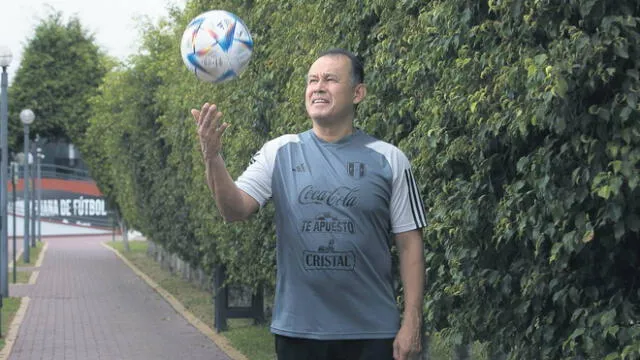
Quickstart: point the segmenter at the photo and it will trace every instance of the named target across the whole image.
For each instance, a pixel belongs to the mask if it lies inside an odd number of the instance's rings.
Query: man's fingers
[[[218,132],[219,131],[223,124],[221,124],[221,121],[220,121],[223,115],[222,112],[217,111],[214,116],[213,118],[214,130],[215,128]]]
[[[218,111],[216,105],[214,104],[205,103],[200,110],[192,109],[191,113],[195,120],[198,128],[198,133],[202,142],[211,143],[212,146],[219,147],[219,145],[214,145],[221,143],[221,138],[225,130],[228,128],[229,124],[225,122],[221,124],[221,119],[223,115],[222,112]]]
[[[191,113],[197,126],[199,125],[200,111],[196,109],[191,109]]]
[[[210,106],[210,104],[208,103],[204,103],[201,108],[200,110],[194,109],[191,110],[192,114],[194,117],[198,126],[200,126],[203,120],[203,118],[206,114]]]
[[[216,113],[216,109],[215,105],[211,105],[211,107],[208,103],[203,106],[200,112],[199,121],[198,119],[199,132],[205,134],[211,131],[211,128],[215,129],[217,126],[216,120],[214,116]]]
[[[396,340],[393,344],[393,359],[396,360],[408,360],[409,358],[410,352],[402,346],[400,342]]]
[[[222,135],[227,128],[231,125],[225,122],[220,125],[220,127],[216,130],[218,131],[220,136],[222,136]]]

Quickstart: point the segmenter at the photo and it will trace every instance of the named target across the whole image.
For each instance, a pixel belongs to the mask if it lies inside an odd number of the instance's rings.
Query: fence
[[[202,269],[194,269],[178,256],[167,251],[158,244],[148,241],[147,255],[154,259],[164,269],[178,275],[183,279],[192,283],[203,289],[211,292],[214,305],[214,328],[219,332],[227,330],[227,320],[234,318],[251,318],[257,323],[263,323],[265,319],[265,308],[263,288],[259,287],[255,292],[248,287],[225,284],[226,280],[226,272],[223,266],[217,266],[213,275],[205,274]]]
[[[30,214],[38,213],[42,220],[66,225],[106,229],[110,229],[113,225],[112,215],[103,196],[87,170],[49,164],[39,164],[39,171],[29,170],[30,187],[36,186],[30,189],[29,204]],[[10,167],[8,199],[8,211],[18,216],[25,216],[24,188],[25,179],[23,166]]]

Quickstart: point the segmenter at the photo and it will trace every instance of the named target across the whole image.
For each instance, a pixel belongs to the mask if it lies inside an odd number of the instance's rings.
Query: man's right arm
[[[205,163],[207,182],[215,200],[218,208],[225,221],[237,221],[246,219],[259,208],[258,202],[243,191],[239,189],[231,177],[220,154],[222,147],[222,136],[229,124],[221,121],[222,115],[215,104],[205,103],[200,110],[192,109],[191,113],[196,123],[202,152]]]
[[[259,209],[259,203],[252,197],[237,187],[226,168],[222,157],[219,153],[212,156],[205,156],[205,162],[207,183],[212,193],[218,208],[223,218],[226,222],[230,222],[244,220]]]

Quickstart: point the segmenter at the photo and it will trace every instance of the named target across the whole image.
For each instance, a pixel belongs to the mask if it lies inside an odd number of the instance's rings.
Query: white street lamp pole
[[[20,114],[20,119],[24,126],[24,155],[25,153],[24,162],[23,180],[24,200],[24,225],[23,248],[23,259],[25,263],[30,263],[30,254],[29,231],[30,220],[29,177],[30,177],[29,164],[30,155],[29,148],[29,125],[33,123],[35,116],[32,110],[28,109],[23,109]]]
[[[8,78],[7,69],[12,59],[12,54],[9,48],[5,46],[0,46],[0,67],[2,68],[1,83],[2,99],[0,107],[0,149],[1,153],[0,158],[0,228],[0,293],[2,297],[9,297],[8,274],[8,252],[7,209],[8,201],[7,197],[8,163]]]

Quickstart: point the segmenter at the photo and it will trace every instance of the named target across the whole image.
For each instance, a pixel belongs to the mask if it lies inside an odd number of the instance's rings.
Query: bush
[[[577,355],[610,359],[635,359],[640,357],[637,286],[639,213],[638,167],[640,134],[638,120],[638,4],[630,0],[606,7],[606,1],[428,1],[297,1],[190,1],[184,11],[173,10],[171,20],[146,26],[144,52],[106,82],[99,97],[95,98],[91,131],[102,134],[99,146],[107,155],[92,166],[112,169],[102,179],[105,189],[113,189],[126,218],[160,244],[194,264],[210,269],[217,262],[224,263],[233,282],[273,284],[275,264],[272,207],[268,207],[244,224],[223,224],[204,181],[204,171],[190,110],[209,100],[216,103],[232,125],[225,135],[225,160],[234,179],[244,170],[252,154],[269,138],[309,128],[303,105],[304,75],[318,52],[333,46],[349,48],[364,58],[370,95],[360,107],[356,125],[385,140],[399,145],[412,160],[429,213],[429,226],[425,232],[428,273],[425,314],[430,331],[446,329],[462,342],[480,340],[509,353],[513,359],[571,359]],[[237,81],[217,86],[198,82],[181,64],[178,44],[187,20],[210,8],[224,8],[237,14],[248,24],[257,45],[248,70]]]

